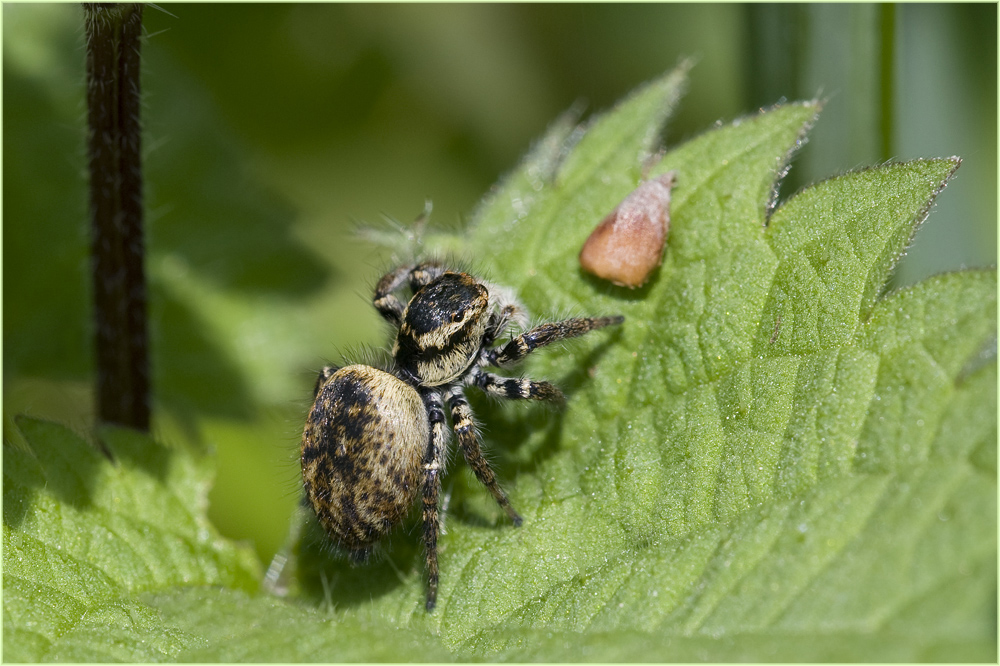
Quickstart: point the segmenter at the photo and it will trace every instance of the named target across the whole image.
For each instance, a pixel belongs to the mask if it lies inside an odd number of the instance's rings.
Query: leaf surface
[[[156,660],[172,654],[185,640],[183,634],[163,625],[138,595],[151,591],[194,586],[220,586],[238,589],[256,589],[260,566],[245,548],[236,547],[219,537],[205,516],[210,475],[206,463],[167,449],[128,430],[108,429],[101,438],[118,463],[112,464],[103,454],[64,426],[22,417],[17,425],[29,448],[5,445],[3,502],[5,657],[13,661],[52,659],[79,661]]]
[[[571,398],[565,411],[471,398],[489,455],[525,524],[514,530],[461,460],[452,460],[444,487],[450,502],[440,543],[441,587],[435,613],[422,611],[425,585],[417,520],[392,535],[374,563],[356,568],[330,550],[312,522],[304,527],[289,601],[268,597],[255,590],[257,570],[244,552],[213,537],[199,508],[207,477],[199,463],[176,451],[164,452],[156,465],[134,463],[126,454],[112,467],[65,429],[29,420],[20,425],[34,455],[7,446],[4,467],[5,649],[22,659],[335,660],[791,660],[996,660],[996,371],[993,356],[980,354],[995,337],[996,277],[992,270],[942,275],[891,295],[882,292],[894,263],[958,164],[956,159],[921,160],[846,173],[777,201],[778,182],[819,111],[816,102],[785,105],[711,130],[656,159],[657,137],[685,82],[683,68],[638,90],[611,111],[578,127],[569,115],[554,124],[521,165],[484,199],[463,238],[438,241],[471,257],[494,281],[514,287],[537,320],[584,314],[624,314],[625,324],[531,355],[523,374],[556,382]],[[581,273],[576,257],[589,232],[642,178],[676,170],[667,253],[650,282],[634,292]],[[95,638],[101,622],[112,628],[112,647]]]

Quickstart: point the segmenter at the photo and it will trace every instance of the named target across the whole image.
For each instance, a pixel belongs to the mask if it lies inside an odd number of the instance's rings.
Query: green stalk
[[[879,4],[881,54],[880,63],[880,88],[881,92],[879,124],[881,161],[884,162],[893,157],[893,129],[895,93],[895,43],[896,21],[896,5],[892,3]]]

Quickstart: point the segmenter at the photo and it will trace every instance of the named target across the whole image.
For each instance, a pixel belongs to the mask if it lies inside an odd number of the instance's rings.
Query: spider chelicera
[[[423,533],[428,581],[426,608],[432,610],[436,602],[439,575],[437,557],[441,479],[446,460],[448,437],[445,410],[447,404],[458,445],[467,463],[517,527],[522,522],[481,451],[473,414],[463,392],[465,386],[475,386],[499,398],[563,401],[563,394],[551,383],[499,376],[483,369],[487,366],[507,367],[540,347],[624,321],[622,316],[576,318],[541,324],[494,348],[493,344],[514,321],[523,326],[525,313],[506,291],[434,262],[396,268],[378,281],[372,304],[397,329],[391,370],[381,370],[364,364],[324,368],[317,379],[314,402],[306,422],[300,451],[306,500],[329,535],[357,559],[364,560],[374,545],[405,517],[419,496],[422,500]],[[405,305],[395,294],[408,285],[413,295]]]

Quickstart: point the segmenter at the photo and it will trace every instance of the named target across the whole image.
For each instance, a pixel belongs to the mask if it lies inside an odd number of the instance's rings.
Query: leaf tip
[[[801,124],[793,142],[782,157],[776,170],[768,198],[765,204],[764,214],[765,226],[767,225],[777,205],[780,185],[790,169],[792,157],[808,142],[808,134],[816,123],[826,101],[825,99],[815,98],[814,99],[793,103],[789,105],[777,104],[766,110],[761,109],[761,114],[786,106],[798,106],[811,112]]]

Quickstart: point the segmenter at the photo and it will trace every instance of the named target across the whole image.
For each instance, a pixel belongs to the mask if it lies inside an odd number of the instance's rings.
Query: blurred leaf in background
[[[945,270],[996,264],[996,5],[714,5],[165,5],[147,10],[143,69],[148,258],[153,339],[154,430],[163,438],[217,449],[220,473],[211,495],[211,517],[225,535],[251,541],[266,562],[282,542],[298,493],[296,447],[315,369],[357,345],[382,345],[386,335],[368,301],[369,289],[389,257],[353,237],[356,222],[378,223],[383,214],[408,222],[432,199],[434,226],[458,227],[499,174],[509,170],[549,121],[581,98],[598,110],[690,55],[697,59],[688,92],[665,136],[670,147],[701,132],[715,119],[734,118],[784,99],[828,97],[822,122],[801,155],[781,195],[831,174],[893,158],[960,155],[965,163],[897,271],[899,285]],[[8,5],[3,6],[4,90],[4,418],[19,412],[55,418],[86,432],[92,424],[90,310],[87,262],[82,11],[75,5]]]

